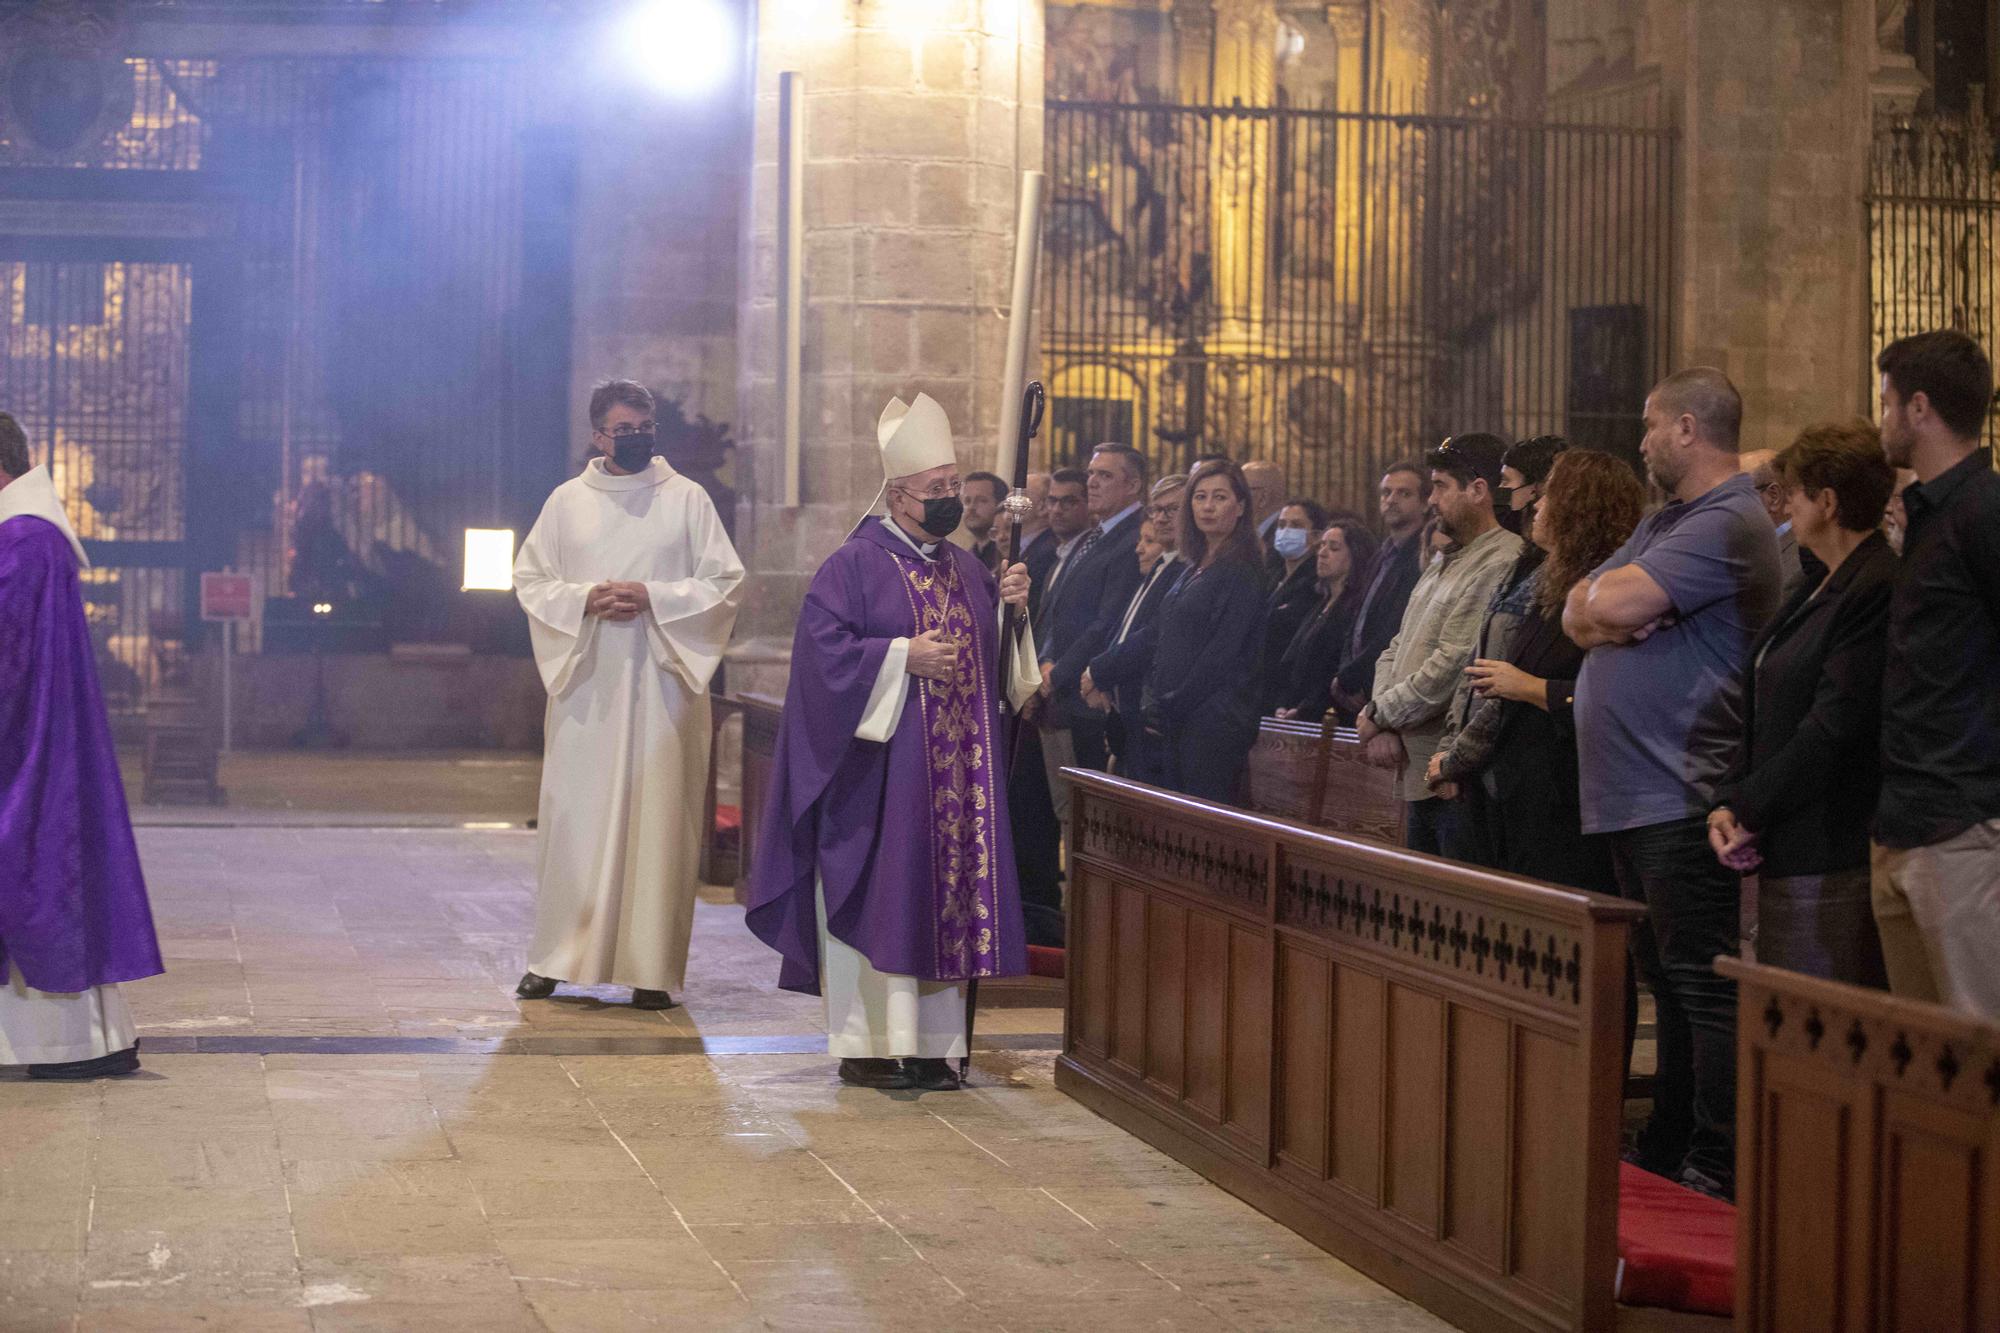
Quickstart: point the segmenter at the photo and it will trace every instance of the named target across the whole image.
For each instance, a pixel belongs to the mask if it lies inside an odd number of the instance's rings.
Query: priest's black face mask
[[[957,490],[941,495],[923,495],[898,486],[903,495],[922,504],[923,516],[918,522],[923,531],[934,538],[942,541],[958,528],[963,518],[963,502]]]
[[[648,466],[656,446],[656,435],[651,431],[622,434],[613,436],[613,460],[621,471],[632,473],[644,470]]]

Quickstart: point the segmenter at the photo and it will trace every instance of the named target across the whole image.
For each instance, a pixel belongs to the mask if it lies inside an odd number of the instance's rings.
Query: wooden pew
[[[2000,1330],[2000,1026],[1936,1006],[1724,958],[1717,966],[1739,984],[1737,1328],[1745,1330]]]
[[[1602,1330],[1613,1326],[1626,939],[1637,905],[1546,886],[1186,798],[1112,777],[1073,771],[1069,1005],[1058,1087],[1393,1288],[1467,1329]]]
[[[738,903],[744,902],[758,830],[768,793],[783,704],[781,699],[755,694],[734,694],[729,697],[729,704],[743,714],[743,729],[740,792],[739,796],[741,817],[737,869],[735,884]]]
[[[1336,725],[1330,716],[1324,724],[1264,718],[1248,760],[1244,803],[1247,809],[1403,846],[1406,805],[1395,793],[1394,774],[1362,763],[1360,739],[1352,729]]]

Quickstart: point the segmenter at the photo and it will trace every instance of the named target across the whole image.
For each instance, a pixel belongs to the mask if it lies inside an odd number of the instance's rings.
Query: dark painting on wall
[[[1572,307],[1569,328],[1570,339],[1566,434],[1574,445],[1612,452],[1639,466],[1639,445],[1643,432],[1643,400],[1648,386],[1645,382],[1645,310],[1639,305]]]

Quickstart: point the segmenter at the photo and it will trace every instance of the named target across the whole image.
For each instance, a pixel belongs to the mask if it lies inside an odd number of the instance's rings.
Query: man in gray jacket
[[[1407,841],[1411,849],[1466,860],[1474,859],[1470,830],[1460,802],[1441,798],[1426,785],[1425,774],[1445,728],[1445,714],[1462,671],[1470,663],[1482,616],[1497,587],[1523,546],[1520,538],[1498,524],[1493,505],[1507,444],[1491,433],[1455,435],[1424,459],[1433,481],[1430,507],[1457,548],[1427,566],[1409,599],[1398,634],[1378,660],[1372,699],[1356,723],[1370,763],[1398,770],[1398,792],[1408,804]]]

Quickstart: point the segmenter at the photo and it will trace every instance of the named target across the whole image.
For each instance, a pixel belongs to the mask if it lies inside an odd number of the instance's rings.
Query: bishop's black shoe
[[[907,1089],[913,1086],[913,1080],[905,1064],[895,1059],[842,1058],[839,1068],[839,1076],[842,1081],[854,1086],[888,1090]]]
[[[34,1080],[57,1081],[84,1081],[104,1077],[128,1075],[139,1071],[138,1043],[135,1039],[133,1046],[101,1057],[69,1062],[29,1064],[28,1077]]]
[[[631,1004],[633,1008],[641,1010],[664,1010],[675,1007],[676,1003],[667,991],[639,988],[634,988],[632,992]]]
[[[556,989],[557,981],[528,971],[524,974],[517,987],[516,996],[523,999],[545,999],[550,997]]]
[[[905,1059],[904,1066],[909,1074],[912,1086],[922,1090],[937,1091],[959,1090],[963,1085],[951,1062],[941,1058],[913,1058]]]

